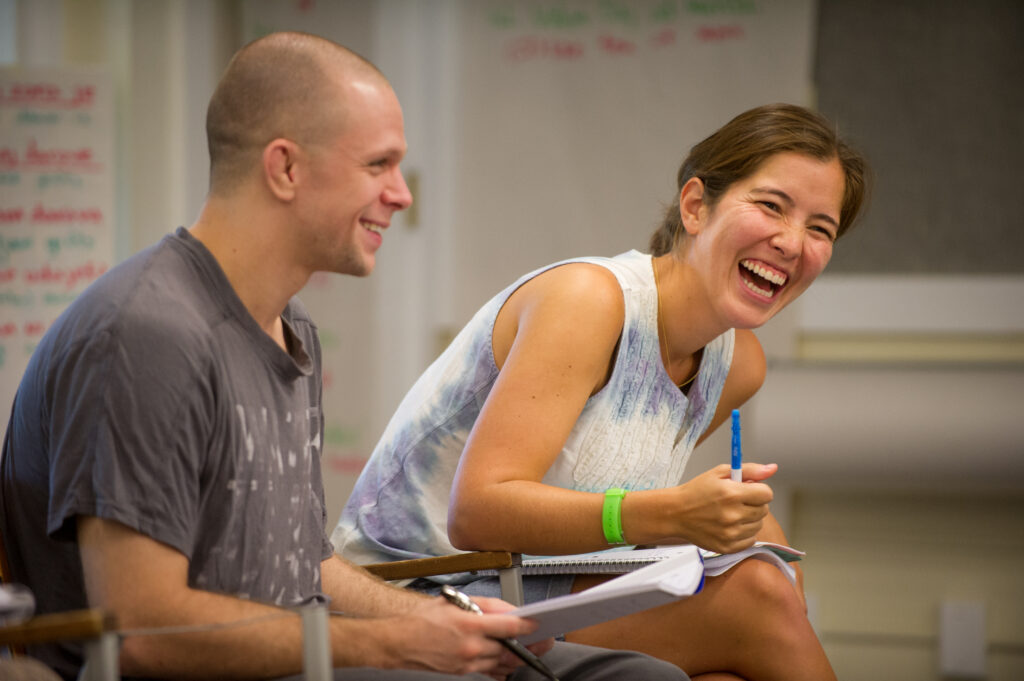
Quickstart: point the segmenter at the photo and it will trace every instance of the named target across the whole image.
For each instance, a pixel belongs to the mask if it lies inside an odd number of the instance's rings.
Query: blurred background
[[[198,216],[208,179],[204,124],[206,103],[231,54],[245,42],[276,29],[304,30],[333,39],[368,57],[389,77],[404,107],[409,154],[403,166],[417,203],[394,220],[370,279],[317,275],[301,294],[319,324],[325,353],[325,481],[332,526],[359,471],[405,390],[479,305],[522,273],[562,258],[646,249],[647,240],[675,193],[675,172],[690,146],[750,106],[781,100],[816,107],[868,156],[876,173],[873,198],[859,226],[839,242],[827,272],[802,298],[758,332],[770,358],[766,386],[743,411],[747,459],[779,463],[773,507],[794,545],[808,552],[805,567],[810,616],[841,679],[1024,679],[1024,222],[1024,4],[1015,0],[562,0],[148,0],[0,0],[0,408],[7,410],[34,343],[68,302],[106,268]],[[688,475],[728,460],[728,434],[717,433],[693,455]]]

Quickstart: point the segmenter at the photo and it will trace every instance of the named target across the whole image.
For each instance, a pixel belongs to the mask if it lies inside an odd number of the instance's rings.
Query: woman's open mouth
[[[755,260],[745,259],[740,262],[740,275],[747,287],[756,294],[770,299],[786,284],[788,277],[784,274],[771,269]]]

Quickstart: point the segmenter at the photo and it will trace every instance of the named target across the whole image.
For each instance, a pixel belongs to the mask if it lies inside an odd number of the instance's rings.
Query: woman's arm
[[[501,371],[469,437],[456,474],[449,509],[449,536],[456,547],[467,550],[499,548],[527,553],[550,554],[582,552],[607,548],[600,520],[604,494],[568,490],[540,483],[560,452],[589,397],[604,385],[612,368],[625,314],[621,289],[610,271],[591,265],[565,265],[538,276],[516,291],[499,314],[494,329],[494,352]],[[752,543],[772,494],[766,484],[730,482],[727,468],[715,469],[682,486],[629,493],[623,503],[623,527],[630,543],[656,543],[672,537],[722,551],[738,550]],[[730,374],[736,398],[753,391],[749,385],[757,377],[757,369]],[[774,468],[748,464],[747,480],[760,480],[774,473]],[[747,366],[748,337],[738,343],[740,365]]]
[[[549,270],[523,285],[507,301],[494,323],[493,349],[500,372],[469,436],[454,480],[449,511],[449,535],[455,547],[467,549],[494,548],[542,553],[548,548],[565,554],[605,545],[599,521],[592,527],[594,518],[600,518],[601,497],[540,484],[561,450],[589,397],[606,383],[624,321],[624,303],[621,289],[613,274],[600,266],[573,263]],[[564,532],[566,522],[573,532]]]

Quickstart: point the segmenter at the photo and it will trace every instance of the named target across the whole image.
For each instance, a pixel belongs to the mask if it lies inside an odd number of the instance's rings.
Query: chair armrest
[[[504,551],[485,551],[483,552],[472,552],[442,556],[363,565],[368,572],[386,580],[398,580],[454,573],[487,570],[500,570],[521,566],[521,554]]]
[[[97,609],[88,609],[57,613],[38,615],[18,625],[0,626],[0,646],[21,646],[60,640],[78,640],[98,638],[105,633],[116,629],[116,621],[113,615]]]

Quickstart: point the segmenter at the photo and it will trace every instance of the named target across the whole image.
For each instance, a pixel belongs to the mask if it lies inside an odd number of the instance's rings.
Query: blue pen
[[[733,481],[742,482],[743,478],[742,473],[742,454],[740,430],[740,417],[739,410],[735,409],[731,411],[732,417],[732,432],[731,455],[731,467],[730,476]]]

